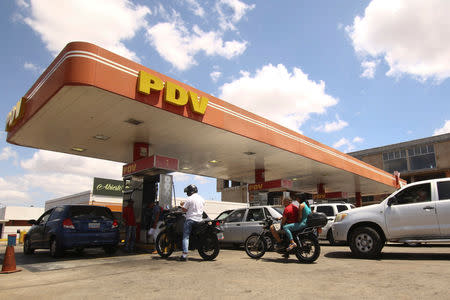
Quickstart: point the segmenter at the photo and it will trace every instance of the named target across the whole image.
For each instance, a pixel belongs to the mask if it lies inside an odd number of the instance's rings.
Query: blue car
[[[94,247],[102,247],[107,254],[112,254],[117,250],[117,246],[119,242],[119,224],[114,218],[110,209],[106,207],[87,205],[64,205],[49,209],[37,220],[29,220],[28,222],[33,225],[25,236],[24,245],[24,254],[33,254],[35,249],[50,249],[50,255],[53,257],[61,257],[66,249],[75,249],[80,252],[85,248]]]

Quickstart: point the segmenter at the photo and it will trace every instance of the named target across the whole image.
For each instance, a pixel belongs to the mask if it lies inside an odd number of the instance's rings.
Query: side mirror
[[[33,219],[29,220],[27,222],[32,225],[36,225],[37,223],[37,221]]]

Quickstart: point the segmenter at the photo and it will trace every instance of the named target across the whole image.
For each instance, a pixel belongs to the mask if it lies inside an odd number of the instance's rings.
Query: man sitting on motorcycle
[[[186,213],[185,216],[186,218],[183,229],[182,250],[183,251],[182,256],[178,259],[181,261],[186,261],[189,247],[189,239],[192,229],[193,225],[197,223],[202,221],[203,209],[204,211],[205,200],[198,194],[198,190],[196,186],[191,184],[192,185],[187,186],[184,190],[188,197],[186,201],[181,204],[182,210]]]
[[[292,224],[298,222],[298,208],[294,205],[292,204],[292,200],[288,197],[284,197],[282,201],[283,204],[285,208],[284,207],[283,215],[281,219],[281,226],[278,227],[279,224],[274,224],[270,226],[270,229],[272,234],[278,243],[275,245],[275,249],[278,250],[283,247],[281,244],[281,239],[279,235],[279,232],[281,232],[281,229],[285,229],[287,225]],[[292,238],[292,234],[290,237]]]
[[[300,206],[299,207],[297,211],[298,211],[298,218],[296,222],[288,224],[283,227],[290,241],[290,243],[286,251],[290,251],[296,247],[297,245],[294,240],[292,235],[292,231],[298,231],[306,227],[306,223],[308,215],[312,212],[309,206],[306,202],[306,200],[301,200],[299,199]]]

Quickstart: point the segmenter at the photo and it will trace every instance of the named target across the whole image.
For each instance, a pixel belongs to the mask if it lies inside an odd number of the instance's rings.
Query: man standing
[[[205,203],[205,200],[198,194],[198,190],[196,186],[191,184],[192,185],[187,186],[184,190],[188,197],[186,201],[182,205],[182,209],[185,213],[186,218],[183,229],[182,249],[183,251],[182,256],[178,259],[181,261],[187,261],[187,258],[189,246],[189,237],[192,230],[192,226],[198,222],[202,221],[202,217]]]
[[[128,252],[134,252],[136,235],[136,222],[134,213],[134,209],[133,204],[135,202],[131,199],[129,199],[126,207],[123,208],[122,216],[124,220],[126,228],[125,249]]]

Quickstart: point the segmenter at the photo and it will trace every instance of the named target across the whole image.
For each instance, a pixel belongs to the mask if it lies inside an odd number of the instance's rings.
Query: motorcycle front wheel
[[[267,250],[267,246],[265,238],[259,234],[255,233],[253,233],[245,240],[244,247],[245,251],[249,257],[256,259],[260,258],[264,255]]]
[[[214,233],[208,233],[202,241],[198,249],[199,254],[203,259],[208,261],[211,260],[215,259],[218,255],[220,250],[218,239],[216,234]]]
[[[161,257],[166,258],[170,256],[173,253],[174,249],[174,243],[170,238],[167,232],[165,230],[161,232],[157,235],[155,246],[158,253]]]
[[[298,246],[296,251],[295,254],[298,260],[303,263],[313,263],[319,257],[320,253],[320,246],[318,240],[315,238],[307,236],[308,237],[303,237],[299,238],[300,243],[302,244]]]

